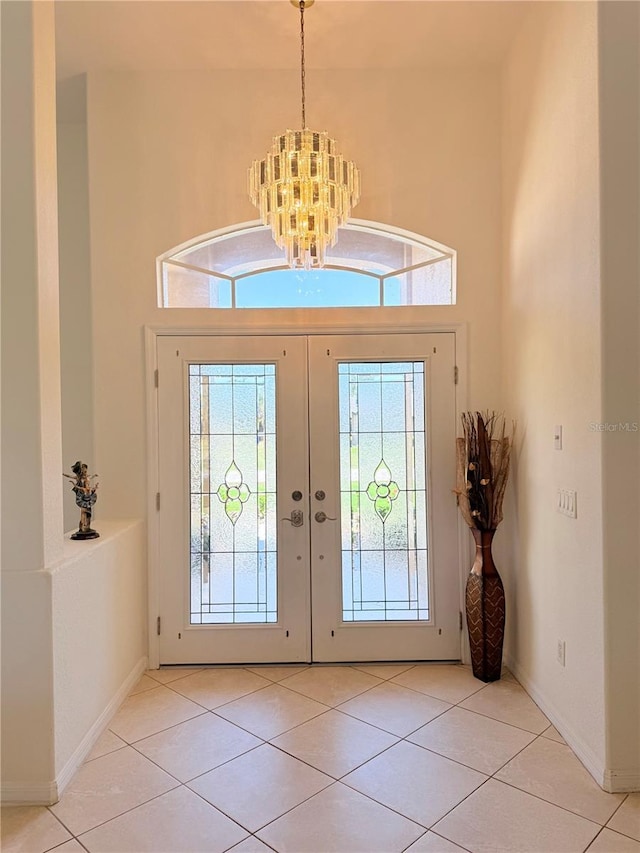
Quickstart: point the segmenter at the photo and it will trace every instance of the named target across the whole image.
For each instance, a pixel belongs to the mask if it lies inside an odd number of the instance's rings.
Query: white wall
[[[58,149],[60,298],[60,314],[62,402],[62,457],[64,468],[67,472],[77,459],[88,464],[91,474],[96,472],[93,455],[93,354],[91,300],[91,279],[89,237],[89,213],[86,122],[59,122],[57,134]],[[64,530],[78,529],[80,512],[75,503],[75,495],[65,480],[64,493]],[[96,516],[100,518],[102,506],[100,502],[96,506]]]
[[[599,4],[599,33],[601,176],[603,421],[617,427],[619,423],[640,426],[640,4],[615,2]],[[612,430],[602,433],[603,463],[605,653],[606,657],[607,785],[617,790],[640,789],[640,583],[640,561],[638,553],[638,522],[640,518],[640,431]]]
[[[2,289],[2,493],[2,778],[16,796],[28,789],[37,790],[39,796],[48,797],[53,776],[51,621],[51,568],[62,556],[62,493],[60,481],[60,404],[57,256],[57,207],[54,87],[55,73],[53,15],[52,4],[2,4]]]
[[[144,667],[147,655],[146,618],[146,553],[145,526],[139,521],[94,523],[102,538],[86,542],[65,541],[65,562],[52,576],[52,625],[54,660],[55,771],[56,779],[66,782],[70,773],[84,756],[123,697],[123,685],[131,686]]]
[[[2,383],[3,405],[2,434],[2,800],[14,803],[52,803],[140,672],[146,660],[145,622],[146,570],[143,524],[102,524],[103,537],[93,543],[63,542],[58,256],[54,30],[53,3],[2,3],[2,243]]]
[[[163,310],[156,307],[155,257],[183,241],[225,225],[258,218],[246,195],[246,171],[254,158],[263,156],[276,133],[299,122],[298,78],[293,72],[247,72],[103,73],[89,76],[87,92],[95,381],[96,468],[102,477],[101,498],[103,513],[141,516],[146,508],[143,337],[143,324],[210,324],[210,314],[182,309]],[[481,407],[500,406],[500,154],[499,79],[496,71],[479,69],[472,72],[310,72],[308,123],[329,130],[362,171],[363,200],[353,213],[359,218],[381,221],[424,234],[458,249],[458,306],[431,309],[424,314],[433,321],[469,321],[470,405]]]
[[[601,783],[606,763],[603,598],[602,436],[589,425],[602,420],[599,143],[598,102],[597,5],[589,3],[541,3],[512,46],[505,72],[503,96],[504,244],[503,328],[505,407],[519,421],[515,463],[505,539],[512,547],[503,561],[509,595],[508,656],[523,681]],[[577,490],[578,517],[575,521],[555,512],[556,490],[561,487]],[[566,667],[556,663],[556,640],[566,640]],[[554,450],[554,425],[563,425],[563,450]]]
[[[619,303],[604,303],[600,280],[601,195],[599,169],[598,35],[596,3],[540,3],[512,46],[502,79],[497,71],[451,72],[314,71],[309,80],[309,123],[330,130],[363,172],[363,200],[353,214],[420,232],[459,250],[458,306],[426,310],[426,319],[469,322],[469,407],[504,408],[520,422],[508,517],[496,543],[509,594],[508,653],[521,678],[553,717],[593,773],[602,777],[616,755],[623,756],[634,733],[633,700],[616,709],[614,696],[626,679],[619,652],[636,642],[625,594],[634,568],[616,537],[619,514],[602,510],[603,473],[612,495],[620,458],[589,425],[603,420],[611,398],[613,363],[607,360],[615,342]],[[257,217],[246,197],[246,170],[253,158],[263,156],[273,134],[298,123],[298,80],[291,72],[95,73],[88,81],[88,157],[91,229],[91,302],[94,355],[95,468],[101,473],[101,513],[114,516],[142,516],[146,507],[143,325],[207,325],[210,313],[157,309],[154,259],[165,250],[201,233]],[[554,512],[556,488],[576,488],[580,515],[575,522]],[[564,451],[553,451],[553,425],[564,426]],[[566,668],[555,661],[557,639],[567,641]]]

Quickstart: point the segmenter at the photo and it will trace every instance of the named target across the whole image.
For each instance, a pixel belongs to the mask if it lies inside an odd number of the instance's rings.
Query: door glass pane
[[[339,389],[343,621],[428,620],[426,481],[425,462],[425,391],[423,362],[339,363]]]
[[[267,623],[277,621],[276,547],[275,420],[275,364],[193,364],[189,366],[190,474],[191,624]]]

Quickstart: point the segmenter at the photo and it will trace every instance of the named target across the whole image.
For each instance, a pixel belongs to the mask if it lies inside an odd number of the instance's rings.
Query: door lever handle
[[[292,510],[290,517],[285,517],[280,520],[286,521],[292,524],[293,527],[299,527],[303,526],[304,521],[303,512],[302,510]]]
[[[334,521],[338,520],[336,518],[330,517],[323,511],[319,511],[315,513],[315,520],[319,523],[323,523],[327,520]]]

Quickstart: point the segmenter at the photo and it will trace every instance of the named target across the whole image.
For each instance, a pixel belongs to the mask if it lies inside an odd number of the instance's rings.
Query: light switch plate
[[[577,494],[575,490],[558,489],[557,500],[557,511],[560,513],[572,518],[577,518]]]
[[[554,428],[554,448],[557,450],[562,450],[562,434],[563,430],[562,425],[556,425]]]

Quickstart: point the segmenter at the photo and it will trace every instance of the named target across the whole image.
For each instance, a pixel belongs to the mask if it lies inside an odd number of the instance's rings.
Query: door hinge
[[[154,387],[157,388],[159,387],[159,370],[155,368],[154,373]]]
[[[459,630],[462,631],[463,629],[463,614],[461,610],[459,613]]]
[[[454,366],[454,384],[458,385],[459,375],[459,371],[458,366]]]
[[[159,636],[161,633],[161,618],[159,615],[157,618],[157,635]]]
[[[156,510],[159,511],[160,509],[160,492],[157,492],[156,495]]]

